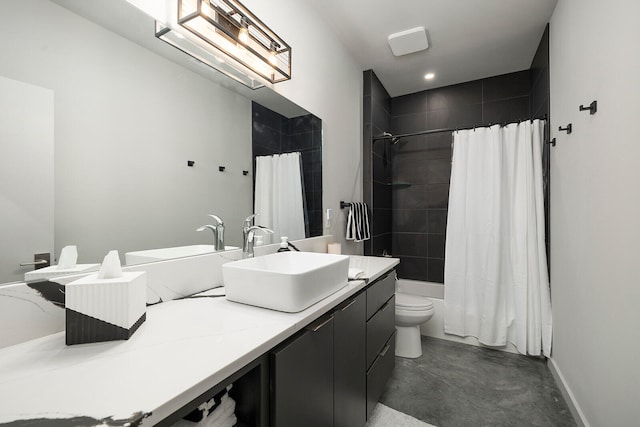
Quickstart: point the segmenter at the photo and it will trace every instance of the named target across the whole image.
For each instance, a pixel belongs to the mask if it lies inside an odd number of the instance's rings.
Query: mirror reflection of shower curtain
[[[286,236],[291,240],[301,239],[305,238],[305,220],[304,199],[302,179],[301,156],[299,152],[256,157],[255,202],[254,212],[260,215],[255,223],[275,230],[271,240],[275,243],[279,242],[281,236]]]
[[[497,346],[512,342],[520,353],[549,356],[551,349],[551,307],[545,243],[544,203],[542,176],[542,153],[544,121],[527,121],[522,123],[455,132],[446,240],[445,269],[445,332],[463,336],[474,336],[483,344]]]

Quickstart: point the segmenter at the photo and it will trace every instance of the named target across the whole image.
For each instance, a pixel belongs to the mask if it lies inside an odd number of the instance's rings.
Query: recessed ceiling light
[[[433,73],[428,73],[423,77],[427,80],[430,80],[434,78],[435,76],[435,74]]]

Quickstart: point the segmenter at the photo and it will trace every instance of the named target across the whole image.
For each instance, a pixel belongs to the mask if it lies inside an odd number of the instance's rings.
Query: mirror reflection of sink
[[[223,279],[228,300],[270,309],[287,312],[299,312],[344,287],[347,283],[349,263],[349,256],[319,253],[299,252],[282,252],[223,264]]]
[[[129,252],[125,253],[125,261],[126,265],[133,265],[164,260],[211,253],[216,252],[213,245],[187,245],[189,246],[184,246]],[[240,248],[233,246],[225,246],[225,250],[234,250]]]

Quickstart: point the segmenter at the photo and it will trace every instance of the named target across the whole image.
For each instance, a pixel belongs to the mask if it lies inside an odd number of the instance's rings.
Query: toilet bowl
[[[428,298],[403,292],[396,292],[395,310],[396,316],[396,342],[395,355],[400,357],[411,358],[416,358],[422,355],[422,350],[420,332],[420,325],[431,319],[434,313],[434,309],[432,301]]]

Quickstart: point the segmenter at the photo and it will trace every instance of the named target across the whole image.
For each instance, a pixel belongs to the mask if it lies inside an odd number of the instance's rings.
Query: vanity
[[[351,256],[350,266],[364,270],[366,280],[350,281],[345,287],[299,313],[285,313],[227,301],[223,296],[224,288],[218,288],[186,298],[165,302],[147,307],[147,320],[129,340],[70,346],[64,344],[65,332],[50,335],[0,350],[0,424],[30,420],[58,420],[57,425],[171,425],[231,384],[230,395],[237,401],[236,412],[239,426],[335,425],[348,426],[363,425],[382,391],[394,365],[394,269],[398,259]]]

